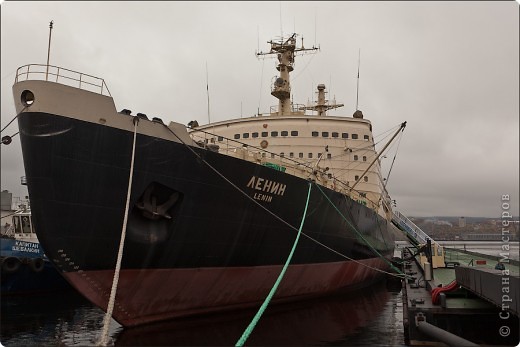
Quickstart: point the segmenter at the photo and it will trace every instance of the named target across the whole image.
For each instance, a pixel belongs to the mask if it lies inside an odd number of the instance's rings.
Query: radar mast
[[[301,47],[296,47],[296,38],[297,34],[293,33],[285,42],[283,37],[277,42],[272,40],[267,42],[271,45],[270,51],[265,53],[261,52],[256,53],[257,57],[276,54],[279,62],[277,69],[280,73],[273,83],[271,90],[271,94],[279,100],[277,115],[283,116],[292,114],[291,92],[290,79],[289,75],[294,69],[294,60],[296,53],[302,52],[315,53],[320,47],[304,48],[303,41],[303,36]]]

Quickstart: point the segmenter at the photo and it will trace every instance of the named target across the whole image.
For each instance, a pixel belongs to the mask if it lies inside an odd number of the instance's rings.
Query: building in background
[[[4,211],[11,211],[12,207],[12,193],[6,190],[2,190],[4,191],[1,191],[1,210]]]

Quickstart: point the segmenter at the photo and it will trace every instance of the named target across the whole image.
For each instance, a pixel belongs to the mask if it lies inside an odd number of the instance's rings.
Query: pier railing
[[[26,80],[44,80],[59,83],[105,95],[111,96],[110,92],[104,80],[104,79],[79,72],[56,66],[41,64],[29,64],[18,68],[16,74],[15,83]]]

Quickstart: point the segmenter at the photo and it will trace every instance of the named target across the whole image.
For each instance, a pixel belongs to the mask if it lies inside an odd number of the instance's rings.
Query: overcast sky
[[[49,24],[53,19],[50,64],[104,78],[119,110],[124,108],[184,124],[196,119],[201,124],[207,123],[206,64],[208,73],[211,121],[253,116],[259,110],[265,113],[278,101],[270,95],[270,82],[275,73],[276,59],[259,60],[255,56],[255,50],[269,51],[268,40],[295,32],[303,36],[305,47],[320,45],[319,54],[297,56],[292,76],[294,102],[305,103],[312,99],[318,83],[326,84],[331,97],[346,105],[329,115],[350,117],[355,110],[358,54],[361,50],[359,108],[372,123],[374,135],[382,134],[404,121],[408,121],[390,177],[388,188],[400,211],[409,216],[472,216],[501,217],[501,195],[510,194],[510,212],[519,215],[519,4],[515,2],[436,2],[135,2],[7,2],[1,4],[1,123],[3,128],[15,115],[11,88],[17,67],[31,63],[46,64]],[[1,145],[1,187],[20,197],[28,193],[19,183],[24,173],[19,136],[9,146]],[[397,145],[383,161],[385,178]],[[15,121],[1,135],[12,135],[18,131]]]

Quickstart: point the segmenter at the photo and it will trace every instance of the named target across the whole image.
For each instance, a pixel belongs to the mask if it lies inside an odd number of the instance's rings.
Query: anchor
[[[167,212],[177,201],[179,197],[179,193],[177,192],[172,193],[169,197],[168,200],[161,204],[157,204],[157,197],[153,193],[154,189],[154,185],[152,183],[145,191],[141,200],[136,203],[136,207],[141,210],[143,216],[149,219],[156,220],[162,218],[170,219],[173,217]]]

